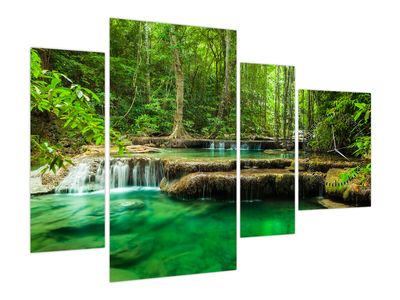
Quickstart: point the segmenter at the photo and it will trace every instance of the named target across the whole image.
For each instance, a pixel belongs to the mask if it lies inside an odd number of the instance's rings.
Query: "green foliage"
[[[96,115],[94,108],[95,104],[100,102],[99,97],[90,90],[72,82],[67,76],[56,71],[51,71],[45,70],[38,72],[37,55],[36,51],[32,48],[33,60],[31,87],[31,111],[36,110],[42,112],[46,111],[52,113],[58,118],[64,121],[63,127],[69,129],[75,129],[82,133],[88,143],[104,144],[104,120]]]
[[[289,141],[294,135],[294,107],[295,97],[294,74],[294,67],[289,66],[267,65],[242,63],[241,67],[241,135],[242,139],[248,139],[274,137],[277,139],[285,138]]]
[[[60,168],[64,167],[66,163],[73,164],[73,162],[65,156],[62,153],[59,146],[51,145],[47,142],[39,142],[39,136],[32,136],[31,138],[32,144],[32,148],[40,153],[41,157],[41,161],[46,162],[45,167],[41,169],[43,173],[49,169],[55,173],[59,167]]]
[[[222,122],[224,126],[219,129],[217,136],[222,137],[228,135],[233,137],[235,130],[235,110],[236,80],[235,73],[236,51],[236,35],[232,31],[229,57],[232,64],[230,84],[231,89],[229,111],[224,121],[209,121],[218,118],[218,110],[223,92],[225,52],[224,30],[196,27],[115,19],[111,19],[110,24],[110,88],[111,92],[110,103],[111,127],[127,135],[142,136],[167,136],[171,134],[173,127],[176,108],[176,81],[174,67],[173,47],[171,41],[172,31],[176,37],[184,75],[184,111],[183,122],[186,130],[192,137],[201,137],[210,136],[213,132],[215,123]],[[146,38],[149,43],[146,47]]]
[[[363,160],[358,167],[352,168],[341,174],[340,178],[343,183],[351,182],[363,186],[370,186],[371,170],[371,95],[367,93],[334,92],[320,91],[313,91],[305,90],[299,92],[299,125],[300,129],[309,133],[308,147],[315,151],[326,151],[334,148],[332,129],[335,135],[336,146],[341,152],[345,153],[348,157],[352,156],[362,158]]]
[[[39,113],[46,113],[51,115],[60,120],[63,128],[68,131],[68,135],[71,137],[81,136],[88,144],[91,143],[98,145],[104,144],[104,118],[96,112],[96,107],[103,106],[103,102],[96,93],[90,89],[73,82],[69,77],[56,70],[45,70],[41,67],[42,62],[37,50],[31,48],[31,113],[34,116]],[[46,140],[38,135],[33,135],[31,139],[33,151],[37,151],[42,161],[46,161],[47,168],[55,172],[57,168],[62,167],[70,161],[64,156],[62,147],[58,145],[52,145]]]
[[[343,148],[341,152],[359,157],[370,158],[371,128],[370,116],[371,114],[371,98],[369,93],[330,92],[324,91],[311,91],[305,90],[299,92],[299,126],[300,130],[308,132],[310,138],[307,145],[314,151],[325,151],[333,149],[333,136],[332,129],[334,132],[337,148]]]

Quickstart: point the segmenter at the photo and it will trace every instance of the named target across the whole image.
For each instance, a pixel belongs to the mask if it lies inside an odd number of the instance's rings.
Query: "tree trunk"
[[[221,120],[225,119],[227,113],[227,109],[229,105],[230,101],[230,62],[229,58],[230,46],[230,31],[226,29],[225,34],[225,74],[223,90],[222,94],[222,98],[219,106],[218,115],[217,115]]]
[[[265,79],[264,98],[264,102],[263,121],[263,129],[264,135],[267,135],[267,111],[268,93],[268,70],[267,65],[264,66],[265,74]]]
[[[276,66],[275,77],[275,103],[274,108],[275,128],[275,138],[277,142],[279,140],[280,130],[280,120],[279,116],[280,108],[280,66]]]
[[[284,85],[283,108],[283,113],[282,117],[283,123],[283,135],[285,143],[285,147],[287,147],[287,115],[288,107],[289,87],[289,80],[290,74],[289,67],[284,67]]]
[[[312,115],[311,110],[312,110],[311,103],[311,98],[312,98],[311,94],[312,94],[311,90],[308,90],[308,106],[307,117],[308,121],[307,125],[308,133],[311,129],[311,124],[312,120],[311,113]]]
[[[145,38],[145,42],[146,62],[146,92],[147,102],[151,102],[151,94],[152,96],[151,87],[150,66],[150,46],[151,48],[150,41],[150,27],[149,25],[146,21],[144,25]]]
[[[190,137],[186,131],[183,125],[183,117],[184,95],[184,75],[182,67],[180,51],[179,52],[178,44],[175,32],[176,28],[174,25],[171,30],[171,41],[173,53],[174,63],[174,68],[176,80],[176,111],[174,119],[174,127],[172,132],[169,138],[175,139],[186,138]]]

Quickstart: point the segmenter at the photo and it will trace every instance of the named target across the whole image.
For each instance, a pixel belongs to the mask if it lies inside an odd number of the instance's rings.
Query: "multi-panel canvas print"
[[[371,206],[371,93],[343,92],[307,90],[299,90],[298,98],[299,120],[299,209],[304,210],[330,208],[341,208],[367,206]]]
[[[295,227],[295,201],[294,194],[295,182],[294,163],[295,151],[295,68],[291,66],[268,65],[241,63],[240,79],[241,115],[240,121],[241,127],[241,144],[240,148],[241,168],[240,178],[241,190],[241,227],[240,231],[241,237],[246,237],[288,234],[294,233]]]
[[[104,125],[104,53],[36,48],[32,48],[30,52],[31,65],[30,98],[31,133],[31,171],[30,175],[31,223],[31,252],[36,252],[104,247],[104,142],[105,138]]]
[[[110,178],[110,281],[118,281],[230,270],[236,269],[236,91],[236,31],[228,30],[147,22],[116,19],[110,19],[110,128],[111,141]]]

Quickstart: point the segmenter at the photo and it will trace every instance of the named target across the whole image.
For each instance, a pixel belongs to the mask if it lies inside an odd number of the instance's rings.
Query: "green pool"
[[[241,237],[248,237],[263,236],[287,234],[293,234],[295,230],[295,210],[294,199],[284,199],[279,198],[275,199],[269,199],[266,201],[251,201],[241,202]]]
[[[104,192],[93,192],[95,193],[72,194],[51,194],[31,197],[31,252],[80,249],[104,247]]]
[[[134,187],[130,188],[114,189],[111,192],[110,211],[110,277],[111,281],[139,279],[230,270],[236,269],[236,206],[234,202],[195,201],[191,202],[175,200],[163,193],[157,188]]]

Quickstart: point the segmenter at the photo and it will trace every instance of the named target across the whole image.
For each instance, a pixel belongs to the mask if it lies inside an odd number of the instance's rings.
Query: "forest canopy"
[[[172,138],[235,138],[236,70],[236,32],[229,30],[115,19],[110,19],[110,26],[110,93],[110,115],[111,127],[120,131],[127,136],[168,136]]]
[[[44,170],[48,169],[55,170],[70,161],[68,156],[79,153],[81,145],[91,144],[104,145],[104,53],[45,49],[31,49],[31,164],[38,166],[47,166]]]
[[[241,63],[241,88],[240,92],[241,100],[241,139],[264,139],[273,137],[277,140],[282,140],[284,144],[293,143],[294,139],[294,132],[295,124],[294,120],[295,98],[295,68],[291,66],[268,65]]]

